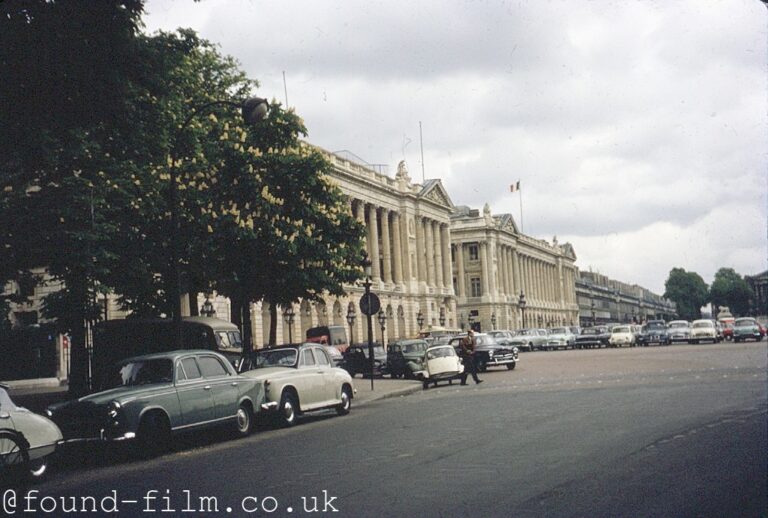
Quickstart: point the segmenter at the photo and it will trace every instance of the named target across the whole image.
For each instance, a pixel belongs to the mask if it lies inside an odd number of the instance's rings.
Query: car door
[[[215,408],[215,419],[222,419],[235,416],[237,408],[239,392],[238,381],[224,364],[218,356],[210,355],[202,355],[198,357],[198,362],[202,375],[206,382],[205,387],[208,387],[212,395]]]
[[[302,408],[306,408],[316,406],[318,402],[323,401],[322,388],[322,371],[319,370],[313,353],[312,348],[303,348],[300,353],[295,380],[296,387],[299,392],[299,397]]]
[[[174,428],[192,426],[215,419],[215,405],[212,392],[201,372],[195,357],[189,356],[177,360],[175,379],[177,395],[182,413],[181,423],[171,423]]]
[[[335,374],[332,369],[332,362],[326,352],[319,348],[312,348],[317,365],[317,370],[320,374],[319,391],[321,401],[329,402],[337,399],[337,383],[335,380]]]

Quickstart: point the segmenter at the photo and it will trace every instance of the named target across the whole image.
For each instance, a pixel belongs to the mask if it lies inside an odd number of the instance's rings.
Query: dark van
[[[105,382],[103,373],[113,364],[131,356],[170,351],[176,349],[172,319],[157,319],[129,319],[111,320],[98,323],[94,328],[92,365],[93,375],[93,389],[100,390]],[[216,351],[224,355],[235,365],[242,355],[242,340],[238,327],[230,322],[210,317],[183,317],[182,322],[182,340],[184,349],[206,349]]]
[[[308,329],[306,333],[306,341],[312,343],[317,343],[336,347],[342,353],[346,351],[349,346],[349,343],[347,339],[346,331],[344,326],[330,325],[332,326],[319,326]]]

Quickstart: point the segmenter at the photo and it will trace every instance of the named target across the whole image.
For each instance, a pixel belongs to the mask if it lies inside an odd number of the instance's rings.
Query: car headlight
[[[107,409],[107,416],[112,422],[115,426],[119,424],[122,410],[122,406],[119,401],[113,400],[108,404]]]
[[[489,357],[495,356],[494,355],[495,352],[493,350],[489,350],[488,353]]]

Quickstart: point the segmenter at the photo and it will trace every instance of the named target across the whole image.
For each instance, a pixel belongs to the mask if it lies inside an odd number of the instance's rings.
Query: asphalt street
[[[292,429],[261,428],[250,438],[220,442],[212,440],[183,440],[174,452],[153,460],[105,459],[103,452],[81,451],[43,483],[16,495],[16,516],[24,515],[22,505],[42,516],[44,501],[59,516],[73,504],[84,516],[83,507],[112,510],[112,497],[121,516],[250,516],[318,514],[323,511],[339,516],[764,516],[768,510],[766,480],[768,461],[766,342],[752,343],[525,353],[515,371],[497,369],[480,375],[486,382],[478,386],[442,386],[406,396],[372,402],[341,418],[331,414],[305,418]],[[93,496],[96,503],[70,498]]]

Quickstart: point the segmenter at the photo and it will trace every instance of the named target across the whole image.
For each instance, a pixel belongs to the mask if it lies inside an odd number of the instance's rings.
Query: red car
[[[731,323],[724,323],[722,324],[723,328],[723,338],[726,340],[732,340],[733,338],[733,324]]]

